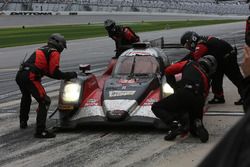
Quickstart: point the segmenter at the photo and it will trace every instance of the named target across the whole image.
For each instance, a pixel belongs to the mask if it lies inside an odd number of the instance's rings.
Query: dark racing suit
[[[46,94],[45,90],[41,83],[41,78],[45,75],[57,79],[68,79],[77,77],[76,72],[61,72],[59,69],[60,54],[57,50],[53,48],[48,46],[44,46],[36,50],[28,59],[28,60],[21,64],[20,68],[16,76],[16,81],[21,91],[22,95],[20,107],[20,122],[27,122],[29,118],[30,107],[31,103],[31,94],[39,104],[37,111],[36,123],[37,125],[37,132],[43,131],[46,127],[46,123],[47,111],[49,107],[50,103],[50,98]]]
[[[223,78],[224,74],[227,76],[238,89],[239,94],[242,96],[242,90],[244,86],[243,83],[243,78],[244,78],[240,71],[239,66],[237,62],[237,54],[236,52],[230,44],[223,40],[213,37],[209,36],[207,37],[201,37],[201,42],[198,42],[194,52],[192,52],[187,56],[182,60],[184,60],[188,58],[193,58],[191,59],[197,60],[205,55],[212,55],[216,58],[218,65],[217,69],[212,78],[212,82],[211,84],[212,88],[212,92],[218,97],[222,97],[223,95]]]
[[[162,120],[165,124],[170,125],[173,120],[179,120],[185,113],[189,114],[190,125],[193,126],[195,118],[202,120],[203,116],[203,109],[205,102],[205,100],[208,94],[209,88],[209,80],[207,76],[204,71],[200,67],[200,66],[197,62],[190,60],[179,62],[170,66],[165,69],[165,75],[174,75],[182,72],[182,77],[180,81],[178,81],[178,89],[176,89],[174,93],[158,102],[155,102],[152,106],[152,110],[155,115]]]
[[[250,112],[250,76],[246,76],[248,77],[244,78],[245,87],[243,93],[244,104],[243,105],[244,112]]]
[[[241,118],[224,136],[218,144],[210,152],[203,160],[198,166],[199,167],[212,167],[210,166],[217,167],[249,167],[250,165],[250,158],[249,160],[250,148],[249,142],[250,140],[250,128],[249,130],[250,124],[250,76],[249,76],[244,79],[245,85],[246,86],[244,90],[244,112],[246,112],[246,115]]]
[[[126,50],[132,48],[132,44],[136,42],[139,42],[140,40],[139,36],[136,35],[132,29],[128,27],[116,26],[116,31],[115,33],[109,32],[109,37],[113,39],[115,41],[116,49],[116,53],[115,58],[117,58]]]

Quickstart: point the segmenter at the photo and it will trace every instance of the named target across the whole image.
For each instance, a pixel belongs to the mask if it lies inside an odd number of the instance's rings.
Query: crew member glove
[[[75,78],[77,78],[77,73],[75,72],[65,72],[65,79],[68,80]]]

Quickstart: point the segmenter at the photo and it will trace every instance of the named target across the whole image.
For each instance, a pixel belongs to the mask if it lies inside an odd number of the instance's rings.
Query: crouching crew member
[[[104,21],[104,26],[108,33],[109,37],[113,39],[115,41],[116,49],[116,54],[114,58],[118,58],[122,53],[128,49],[132,48],[132,44],[140,41],[140,39],[130,27],[124,27],[120,25],[116,25],[116,23],[112,20],[108,19]]]
[[[16,76],[16,81],[21,91],[22,95],[20,107],[20,116],[19,114],[20,122],[20,129],[27,129],[27,122],[29,118],[30,107],[31,103],[31,94],[35,98],[39,105],[38,105],[36,121],[36,131],[33,137],[40,138],[51,138],[55,137],[55,133],[49,132],[46,128],[46,124],[47,112],[49,108],[50,104],[50,99],[47,95],[44,88],[41,83],[41,78],[45,75],[52,78],[57,79],[66,79],[66,80],[77,77],[77,74],[74,72],[64,72],[60,71],[59,67],[60,55],[62,51],[66,48],[66,41],[64,37],[60,34],[56,33],[57,34],[53,34],[49,37],[47,45],[37,49],[27,60],[22,63],[18,72]]]
[[[198,60],[200,58],[205,55],[211,55],[215,57],[218,63],[218,67],[212,78],[211,87],[214,94],[214,98],[207,103],[212,104],[225,103],[223,88],[223,79],[224,73],[228,77],[231,82],[236,86],[241,97],[239,101],[235,102],[235,105],[239,105],[243,104],[242,98],[244,85],[243,80],[244,78],[240,71],[239,66],[237,62],[237,49],[232,47],[229,43],[221,39],[215,37],[209,36],[201,36],[196,33],[197,32],[189,31],[182,35],[181,40],[181,44],[187,49],[191,51],[189,55],[186,56],[183,60],[190,58],[194,60]]]
[[[212,167],[210,166],[217,167],[246,167],[250,166],[250,161],[249,157],[250,147],[249,143],[250,139],[249,126],[250,128],[250,70],[250,47],[246,45],[244,48],[243,61],[241,66],[243,73],[245,77],[244,82],[246,82],[246,86],[244,90],[245,94],[244,95],[244,112],[247,114],[241,118],[223,137],[216,146],[207,155],[201,162],[197,167]],[[250,16],[249,19],[250,21]]]
[[[216,59],[212,55],[208,55],[201,58],[197,61],[189,60],[182,61],[177,63],[170,66],[165,69],[165,75],[174,75],[179,73],[183,74],[181,80],[177,82],[178,86],[175,90],[174,93],[158,102],[155,102],[152,106],[152,110],[155,115],[159,118],[169,127],[169,131],[165,137],[165,140],[171,140],[175,139],[177,135],[188,132],[188,129],[191,134],[199,138],[203,142],[207,142],[209,135],[203,124],[203,109],[205,102],[207,96],[209,91],[209,77],[215,72],[217,65]]]

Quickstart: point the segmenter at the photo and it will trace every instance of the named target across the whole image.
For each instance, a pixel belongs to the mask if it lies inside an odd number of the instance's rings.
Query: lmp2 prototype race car
[[[170,64],[169,59],[160,47],[152,47],[153,42],[144,42],[140,43],[135,43],[132,48],[126,51],[117,59],[112,59],[106,71],[101,76],[96,76],[86,71],[90,69],[90,65],[79,65],[80,72],[77,79],[73,79],[69,81],[62,81],[59,96],[59,102],[57,110],[59,111],[58,119],[59,119],[57,127],[62,128],[73,128],[78,125],[94,125],[98,124],[119,125],[149,125],[154,126],[157,128],[163,128],[164,124],[155,116],[151,110],[151,105],[155,102],[173,93],[173,89],[166,83],[166,79],[164,73],[164,68]]]

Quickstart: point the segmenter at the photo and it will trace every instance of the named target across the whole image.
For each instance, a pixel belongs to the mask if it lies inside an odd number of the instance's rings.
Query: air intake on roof
[[[150,43],[148,42],[136,42],[138,43],[133,43],[133,48],[138,49],[142,49],[149,48],[150,47]]]

